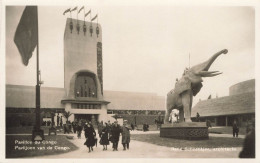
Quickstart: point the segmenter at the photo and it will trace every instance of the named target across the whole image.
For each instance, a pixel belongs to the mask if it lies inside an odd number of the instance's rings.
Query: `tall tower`
[[[78,119],[84,119],[93,121],[100,120],[106,120],[107,112],[107,107],[108,102],[103,99],[103,73],[102,50],[102,33],[101,26],[98,24],[90,22],[86,22],[79,20],[68,18],[66,24],[64,36],[64,85],[66,93],[66,98],[62,100],[62,103],[65,104],[65,110],[70,112],[74,114],[70,118],[71,120]]]

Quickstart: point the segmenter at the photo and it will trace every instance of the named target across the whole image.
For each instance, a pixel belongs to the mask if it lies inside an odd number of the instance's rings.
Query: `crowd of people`
[[[88,148],[88,152],[89,152],[93,151],[93,147],[98,144],[98,143],[103,146],[103,151],[107,150],[107,147],[111,142],[112,144],[113,151],[118,151],[118,146],[120,135],[122,136],[122,140],[123,150],[129,149],[130,137],[130,132],[131,128],[127,126],[127,121],[123,121],[123,126],[120,126],[116,120],[112,125],[109,121],[105,123],[104,124],[102,120],[98,125],[97,134],[91,122],[90,121],[86,121],[86,122],[81,121],[77,122],[75,120],[72,124],[73,132],[78,134],[77,135],[77,136],[80,140],[81,136],[83,130],[86,140],[84,143]],[[99,143],[98,141],[97,135],[98,137],[99,135]]]
[[[123,147],[123,151],[129,149],[130,137],[130,130],[134,130],[135,129],[135,125],[131,123],[130,127],[129,125],[128,127],[127,120],[124,120],[123,125],[124,126],[120,126],[117,121],[113,121],[115,122],[111,124],[110,121],[103,123],[103,121],[99,122],[97,128],[97,134],[96,132],[91,122],[92,121],[79,120],[81,121],[74,121],[68,125],[63,125],[66,126],[70,126],[68,130],[72,133],[71,129],[73,129],[73,132],[76,133],[78,138],[81,139],[82,131],[84,131],[84,133],[86,140],[84,143],[88,148],[88,152],[89,152],[93,151],[93,147],[98,145],[98,143],[103,146],[103,151],[109,150],[107,149],[108,145],[112,144],[112,147],[113,151],[118,151],[118,146],[120,138],[120,134],[122,136],[121,141]],[[254,127],[255,125],[254,120],[252,123],[248,123],[246,127],[246,134],[247,134],[244,142],[243,149],[240,153],[239,156],[241,158],[255,158],[255,131]],[[233,125],[233,137],[238,137],[239,130],[239,126],[236,120],[234,120]],[[147,123],[143,123],[143,131],[149,131],[149,126]],[[206,123],[208,127],[211,127],[210,121],[208,120],[207,119]],[[99,142],[97,137],[97,136],[99,137]]]

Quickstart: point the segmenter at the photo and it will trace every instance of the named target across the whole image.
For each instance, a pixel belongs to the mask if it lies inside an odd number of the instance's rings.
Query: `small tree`
[[[66,122],[68,122],[69,117],[73,114],[69,112],[71,111],[65,111],[64,110],[63,115],[67,120]]]

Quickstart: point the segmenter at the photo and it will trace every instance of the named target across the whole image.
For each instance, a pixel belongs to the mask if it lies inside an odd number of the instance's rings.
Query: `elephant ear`
[[[193,92],[193,96],[197,96],[195,95],[200,91],[203,86],[202,83],[199,83],[195,84],[191,84],[192,90]]]
[[[191,82],[188,77],[184,76],[175,84],[175,90],[174,90],[176,94],[180,95],[180,94],[184,92],[184,91],[191,90]]]

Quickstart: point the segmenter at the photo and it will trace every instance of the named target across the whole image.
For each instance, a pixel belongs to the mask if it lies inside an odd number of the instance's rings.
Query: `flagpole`
[[[90,21],[91,23],[90,28],[91,38],[92,36],[93,29],[92,25],[92,21],[91,12],[90,13]]]
[[[78,23],[78,7],[77,9],[77,25]]]
[[[36,128],[37,130],[40,129],[39,120],[40,122],[39,112],[40,114],[39,110],[40,112],[40,92],[39,77],[39,32],[36,34],[38,35],[37,38],[38,38],[37,41],[37,55],[36,53],[37,59],[36,57],[37,61],[37,65],[36,72],[37,78],[36,93]],[[37,23],[37,30],[38,32],[39,30],[38,25],[38,21]],[[38,16],[38,8],[37,10],[37,18]]]
[[[36,67],[37,82],[36,89],[36,112],[35,110],[36,114],[36,122],[35,127],[33,131],[33,141],[38,140],[44,140],[44,135],[43,130],[40,129],[40,89],[39,72],[39,34],[38,19],[37,21],[37,32],[38,30],[37,35],[37,40],[36,61],[37,59],[36,64],[37,64]],[[36,8],[37,20],[38,18],[38,7],[36,7]],[[38,137],[37,139],[37,136],[40,136],[40,138]]]
[[[85,6],[84,8],[84,25],[85,23]]]

